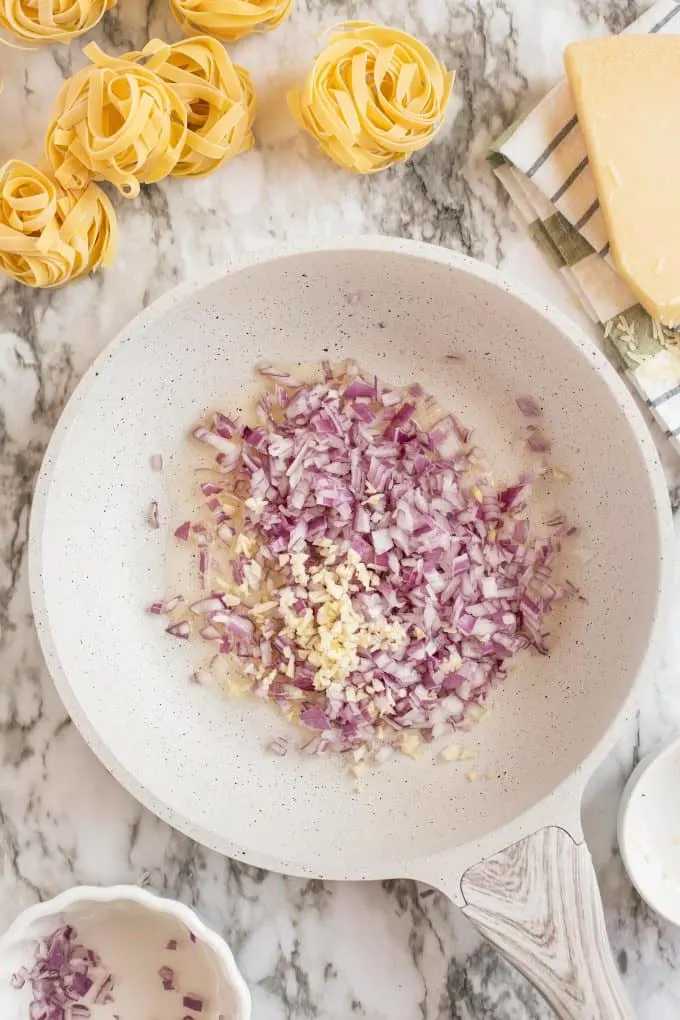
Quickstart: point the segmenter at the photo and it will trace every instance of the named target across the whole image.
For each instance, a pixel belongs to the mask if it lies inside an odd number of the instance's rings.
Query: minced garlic
[[[253,540],[244,533],[242,532],[236,537],[235,550],[236,553],[248,557],[252,557],[255,549],[255,544]]]
[[[279,608],[285,624],[281,634],[295,643],[302,657],[317,669],[313,682],[317,691],[326,691],[334,684],[342,684],[350,674],[359,668],[359,652],[363,650],[397,650],[406,642],[406,633],[401,625],[393,622],[368,620],[355,607],[351,597],[357,588],[368,592],[377,582],[377,576],[369,570],[354,551],[349,549],[345,563],[335,563],[338,551],[332,542],[319,543],[323,553],[324,565],[310,576],[305,567],[306,556],[291,555],[291,567],[295,582],[306,587],[308,605],[301,614],[294,611],[295,595],[291,589],[283,590],[279,600]],[[359,700],[362,693],[348,687],[343,692],[347,700]]]
[[[421,739],[419,733],[407,733],[403,735],[400,747],[402,753],[414,759],[419,757],[421,752]]]

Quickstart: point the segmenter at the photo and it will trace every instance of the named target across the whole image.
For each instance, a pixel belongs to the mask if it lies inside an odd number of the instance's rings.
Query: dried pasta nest
[[[116,4],[118,0],[45,0],[0,0],[0,27],[22,41],[34,44],[48,44],[56,42],[67,42],[85,33],[97,25],[105,13]]]
[[[289,108],[301,126],[315,138],[323,151],[339,165],[356,173],[373,173],[405,159],[428,144],[442,124],[455,73],[447,71],[426,46],[405,32],[366,22],[349,22],[338,26],[331,35],[327,47],[318,55],[302,88],[292,90],[288,96]]]
[[[192,35],[205,33],[227,42],[234,41],[252,33],[272,30],[290,15],[294,0],[170,0],[171,11],[187,35]]]
[[[0,269],[16,280],[29,286],[45,288],[57,287],[105,265],[111,265],[115,256],[117,230],[115,214],[109,199],[97,185],[91,184],[78,194],[66,192],[53,180],[33,166],[14,159],[0,169]]]
[[[253,145],[252,125],[255,113],[255,96],[250,76],[245,69],[233,64],[223,46],[210,36],[198,36],[192,39],[171,45],[156,39],[150,41],[141,52],[127,53],[126,59],[141,63],[171,86],[186,108],[188,128],[183,148],[171,174],[178,176],[198,177],[210,173]]]
[[[57,181],[67,190],[80,190],[92,179],[111,182],[125,197],[136,198],[141,184],[157,182],[172,172],[183,152],[187,134],[187,112],[184,104],[173,88],[151,70],[128,60],[108,56],[92,43],[83,51],[92,63],[67,80],[59,93],[46,140],[46,155]]]

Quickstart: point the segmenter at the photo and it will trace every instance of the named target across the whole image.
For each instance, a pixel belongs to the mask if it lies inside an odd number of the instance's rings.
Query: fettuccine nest
[[[373,173],[405,159],[428,144],[442,125],[454,78],[454,72],[447,71],[426,46],[405,32],[365,22],[349,22],[339,26],[330,37],[328,45],[318,56],[302,88],[292,90],[288,97],[290,110],[302,127],[315,138],[324,152],[339,165],[356,173]]]
[[[78,194],[69,193],[37,168],[18,160],[12,160],[0,170],[0,269],[19,282],[36,287],[57,287],[96,269],[101,265],[111,265],[115,256],[117,233],[115,213],[109,199],[97,185],[91,184]]]
[[[227,42],[234,41],[254,32],[262,32],[274,29],[290,15],[294,0],[170,0],[171,11],[187,35],[206,33]]]
[[[157,182],[172,172],[182,155],[187,135],[187,110],[177,93],[153,71],[124,59],[108,56],[93,43],[83,50],[92,63],[77,73],[64,84],[58,96],[46,143],[46,154],[58,182],[66,189],[79,190],[93,179],[111,182],[125,197],[135,198],[141,185]]]
[[[54,287],[112,262],[116,244],[116,220],[111,202],[94,181],[110,182],[127,198],[137,197],[141,185],[156,182],[171,174],[192,177],[208,174],[253,145],[252,125],[255,113],[255,95],[248,71],[233,64],[222,45],[205,35],[171,45],[154,38],[139,52],[131,52],[119,58],[108,56],[93,43],[84,50],[91,63],[66,81],[59,93],[46,139],[46,154],[49,167],[46,173],[24,162],[12,161],[0,170],[0,269],[22,283],[38,287]]]
[[[188,130],[181,154],[171,173],[176,176],[199,177],[214,171],[240,153],[250,149],[254,142],[251,128],[255,114],[255,96],[250,76],[245,69],[233,64],[223,46],[207,35],[171,45],[156,39],[149,42],[141,52],[132,52],[125,55],[126,59],[142,63],[172,87],[186,108]]]
[[[48,44],[58,42],[67,42],[82,35],[97,25],[105,13],[116,4],[118,0],[0,0],[0,27],[21,40],[33,44]]]

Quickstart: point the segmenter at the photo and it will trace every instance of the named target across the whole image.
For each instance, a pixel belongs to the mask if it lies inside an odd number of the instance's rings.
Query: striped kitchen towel
[[[488,158],[536,244],[556,267],[591,318],[602,325],[608,354],[630,381],[672,444],[680,453],[680,335],[657,322],[640,306],[612,264],[606,228],[567,79],[561,81],[527,117],[510,127],[494,145]],[[625,31],[637,34],[650,33],[680,34],[680,3],[660,0]]]

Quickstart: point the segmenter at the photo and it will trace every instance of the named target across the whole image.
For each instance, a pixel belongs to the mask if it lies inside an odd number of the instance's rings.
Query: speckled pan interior
[[[657,657],[669,527],[664,484],[643,421],[611,367],[566,319],[502,281],[492,270],[444,250],[386,239],[369,239],[320,250],[253,258],[167,296],[127,328],[100,357],[72,398],[46,456],[36,495],[31,534],[31,582],[36,618],[46,658],[67,709],[95,751],[123,784],[163,818],[222,852],[280,870],[343,878],[405,873],[407,862],[483,839],[544,800],[585,761],[593,765],[627,707],[637,678]],[[210,409],[240,407],[252,389],[253,366],[263,360],[293,364],[351,357],[396,385],[418,380],[475,429],[501,479],[517,470],[517,394],[530,393],[545,407],[546,429],[554,439],[554,460],[573,480],[545,497],[578,524],[593,558],[586,564],[575,561],[568,571],[589,602],[573,602],[561,613],[550,657],[527,655],[493,699],[493,712],[478,729],[462,738],[480,751],[476,768],[495,777],[470,783],[462,766],[436,764],[430,755],[390,762],[355,789],[341,763],[333,758],[276,757],[263,750],[267,740],[286,729],[265,705],[219,699],[213,691],[188,683],[193,653],[143,610],[165,591],[167,534],[149,529],[144,516],[150,500],[175,501],[184,483],[181,467],[188,428]],[[169,469],[162,478],[150,470],[149,457],[162,451]]]

